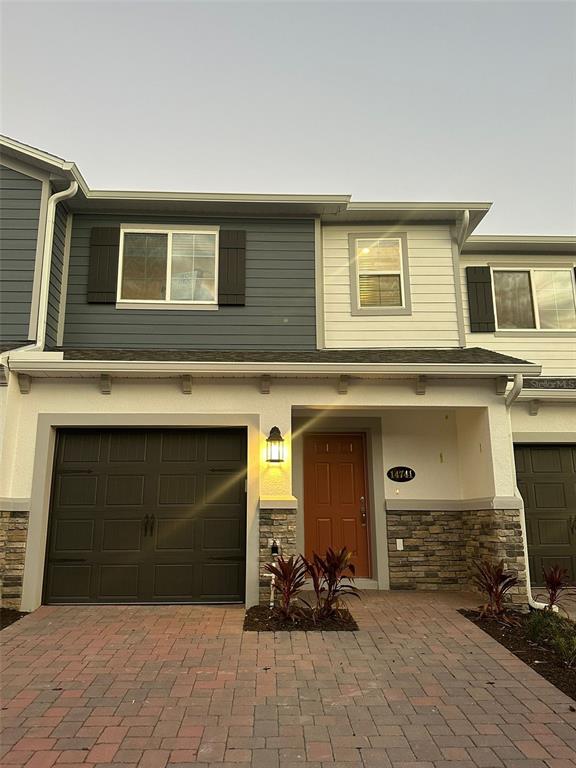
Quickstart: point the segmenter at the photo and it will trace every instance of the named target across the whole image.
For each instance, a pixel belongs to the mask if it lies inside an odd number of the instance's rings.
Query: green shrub
[[[527,638],[531,641],[537,643],[544,643],[549,641],[555,633],[556,629],[556,622],[558,615],[550,611],[536,610],[530,613],[526,622],[525,627]]]
[[[527,638],[531,641],[548,647],[553,650],[564,664],[571,668],[576,667],[576,624],[572,621],[548,610],[542,611],[533,611],[526,620],[525,629]]]
[[[558,656],[567,667],[572,668],[576,668],[576,628],[572,628],[571,635],[567,633],[552,640],[552,647]]]

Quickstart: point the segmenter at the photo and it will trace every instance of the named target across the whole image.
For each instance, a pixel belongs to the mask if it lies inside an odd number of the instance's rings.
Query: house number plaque
[[[387,472],[387,477],[391,480],[395,482],[406,482],[410,481],[414,479],[416,474],[412,468],[402,466],[391,467]]]

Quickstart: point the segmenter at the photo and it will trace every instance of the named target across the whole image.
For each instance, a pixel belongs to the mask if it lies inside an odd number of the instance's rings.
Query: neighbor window
[[[405,263],[406,253],[406,237],[398,236],[350,235],[351,267],[353,276],[354,304],[356,310],[383,310],[393,313],[407,308],[406,296],[407,292]]]
[[[122,229],[119,286],[119,300],[131,302],[154,302],[198,304],[216,304],[217,288],[217,270],[218,232],[192,229],[152,229],[148,230]]]
[[[493,281],[498,329],[531,329],[554,330],[576,330],[576,312],[575,291],[573,269],[547,269],[501,270],[493,270]]]

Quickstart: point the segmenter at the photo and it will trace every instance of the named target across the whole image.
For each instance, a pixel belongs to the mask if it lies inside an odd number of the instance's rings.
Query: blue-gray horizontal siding
[[[58,325],[60,306],[66,229],[67,212],[62,202],[56,206],[52,252],[51,271],[47,311],[46,336],[46,343],[50,346],[55,346],[57,342]]]
[[[314,222],[305,220],[248,220],[232,219],[215,221],[185,218],[164,218],[145,216],[119,217],[81,214],[74,217],[72,233],[64,339],[63,346],[73,348],[82,347],[216,349],[316,349],[314,242]],[[118,226],[122,223],[154,223],[161,224],[218,224],[223,229],[241,229],[247,232],[246,259],[246,306],[223,306],[215,310],[132,310],[118,309],[113,305],[87,304],[87,287],[90,231],[95,226]]]
[[[28,337],[41,199],[42,185],[40,181],[1,165],[0,166],[0,342],[27,342]]]

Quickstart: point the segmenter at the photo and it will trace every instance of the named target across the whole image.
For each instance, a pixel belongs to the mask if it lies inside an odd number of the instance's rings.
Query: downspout
[[[38,308],[38,318],[36,336],[36,342],[8,351],[0,356],[0,365],[4,366],[10,370],[9,361],[10,353],[18,351],[26,351],[31,352],[44,350],[46,327],[46,316],[49,294],[51,265],[52,261],[52,250],[54,230],[56,207],[60,201],[73,197],[78,192],[78,183],[74,180],[67,189],[53,194],[48,199],[46,210],[46,222],[42,254],[42,267]]]
[[[470,225],[470,214],[467,208],[463,213],[459,228],[455,226],[451,228],[451,244],[454,285],[456,312],[459,344],[462,348],[466,347],[466,338],[460,274],[460,259],[461,251],[467,236]]]
[[[36,344],[29,351],[43,351],[45,344],[47,317],[47,309],[49,296],[52,253],[56,207],[58,203],[74,196],[78,190],[78,182],[73,181],[67,189],[53,194],[48,200],[46,229],[45,233],[43,254],[41,283],[38,310],[38,318]]]
[[[546,608],[546,604],[533,599],[531,586],[529,565],[528,552],[528,546],[526,530],[525,511],[523,499],[516,484],[515,489],[515,494],[520,503],[520,518],[523,542],[524,555],[526,564],[526,583],[528,602],[529,606],[536,610],[542,610]],[[511,416],[510,412],[511,407],[518,397],[523,387],[523,378],[522,374],[515,374],[514,379],[513,386],[506,396],[505,400],[505,404],[509,414],[509,419]]]

